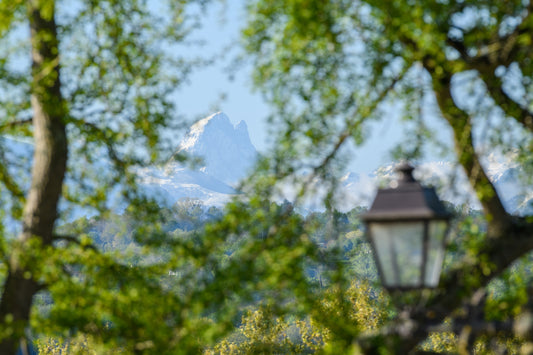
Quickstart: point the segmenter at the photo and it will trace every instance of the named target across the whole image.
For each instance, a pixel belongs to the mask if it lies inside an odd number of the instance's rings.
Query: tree
[[[180,346],[183,352],[196,346],[199,333],[190,330],[204,322],[192,315],[201,309],[187,306],[200,301],[201,297],[192,298],[194,287],[178,296],[158,280],[176,265],[175,259],[148,265],[128,265],[123,255],[104,253],[96,248],[87,234],[75,229],[69,234],[59,234],[58,226],[68,220],[70,212],[106,216],[113,205],[124,207],[134,221],[143,221],[134,227],[136,241],[158,245],[158,208],[137,192],[133,169],[165,157],[165,141],[160,137],[161,129],[176,126],[172,94],[196,62],[176,54],[180,44],[197,24],[194,15],[206,1],[178,1],[158,2],[105,0],[71,2],[47,0],[3,1],[0,6],[1,31],[0,128],[2,132],[0,174],[2,205],[1,263],[0,348],[2,354],[14,354],[32,322],[33,329],[62,335],[66,331],[81,331],[112,347],[119,347],[126,351],[162,351]],[[31,174],[26,162],[20,160],[13,147],[22,144],[5,137],[32,139]],[[46,300],[43,312],[36,312],[35,300],[38,293]],[[177,252],[179,242],[170,243]],[[16,237],[10,235],[14,229],[20,232]],[[190,333],[177,331],[188,327]]]
[[[52,340],[42,342],[43,346],[59,345],[59,350],[89,346],[95,351],[135,353],[198,353],[229,332],[240,318],[240,307],[274,300],[280,303],[274,310],[293,309],[296,301],[308,296],[310,305],[320,300],[320,293],[308,293],[316,285],[305,274],[305,267],[320,258],[307,234],[310,230],[289,203],[279,206],[270,201],[271,176],[261,174],[255,182],[257,188],[246,203],[237,201],[227,207],[225,217],[196,231],[182,233],[165,229],[173,213],[163,211],[137,189],[135,170],[164,158],[165,141],[161,139],[162,129],[174,128],[172,92],[196,63],[174,55],[176,48],[197,25],[193,14],[208,1],[178,1],[158,2],[107,0],[64,2],[49,0],[3,2],[0,6],[1,86],[0,195],[2,202],[2,232],[0,240],[0,351],[10,355],[33,334],[51,336]],[[111,252],[98,245],[94,239],[99,234],[114,238],[127,237],[128,246]],[[26,144],[12,138],[32,140],[32,159],[27,159]],[[90,218],[70,223],[80,214]],[[117,222],[117,209],[123,218]]]
[[[80,1],[74,5],[52,0],[7,1],[0,5],[1,56],[0,173],[3,225],[0,245],[2,292],[0,303],[0,350],[13,354],[28,328],[60,337],[77,336],[108,351],[198,353],[228,333],[240,318],[240,306],[265,306],[272,321],[282,314],[304,315],[328,335],[329,349],[335,353],[359,347],[366,353],[415,351],[435,328],[443,327],[459,337],[458,350],[465,352],[496,331],[505,340],[516,340],[525,352],[532,341],[531,260],[533,217],[509,215],[487,176],[479,148],[482,143],[515,152],[524,169],[532,171],[531,60],[531,4],[526,2],[454,1],[422,2],[317,0],[249,1],[250,21],[245,33],[246,45],[256,68],[255,82],[278,109],[272,123],[279,133],[272,156],[259,162],[258,171],[242,188],[249,198],[227,205],[224,217],[184,236],[165,232],[166,213],[136,190],[135,169],[158,159],[162,145],[160,131],[172,123],[171,93],[192,66],[167,49],[179,44],[196,24],[185,11],[188,3],[205,4],[203,0],[158,2],[108,0]],[[342,149],[349,142],[362,143],[369,123],[382,117],[386,101],[403,101],[403,112],[416,138],[399,152],[405,158],[419,158],[431,134],[420,117],[421,96],[430,96],[453,134],[457,158],[482,204],[486,228],[465,220],[452,243],[461,258],[449,268],[436,292],[392,296],[409,305],[395,312],[380,309],[378,318],[366,307],[374,299],[364,298],[361,317],[354,317],[350,276],[342,246],[330,242],[324,251],[310,238],[319,227],[294,212],[302,200],[323,197],[329,216],[335,216],[336,178],[346,158]],[[106,254],[96,247],[81,223],[59,228],[72,212],[97,213],[109,218],[111,205],[122,207],[127,218],[116,225],[131,234],[137,248]],[[31,138],[34,142],[31,174],[5,137]],[[285,184],[296,189],[294,205],[271,202]],[[335,236],[338,220],[333,217],[322,232],[328,236]],[[274,329],[263,329],[259,341],[277,339]],[[308,276],[308,269],[321,265],[320,283]],[[379,332],[369,333],[363,324],[376,318]],[[475,133],[480,124],[489,132]],[[469,84],[473,92],[458,91]],[[16,238],[8,234],[14,229],[19,231]]]
[[[358,334],[346,343],[355,342],[368,353],[380,346],[388,347],[394,353],[416,349],[432,330],[447,319],[453,332],[465,340],[458,350],[468,352],[478,338],[498,334],[522,339],[524,353],[533,342],[533,302],[531,273],[527,274],[520,284],[522,297],[516,312],[506,312],[504,301],[493,296],[489,287],[521,262],[532,267],[527,258],[533,248],[533,215],[517,216],[506,211],[501,198],[488,177],[485,162],[487,147],[494,147],[504,154],[513,152],[525,171],[532,172],[533,122],[532,58],[533,6],[530,1],[370,1],[316,0],[264,1],[259,0],[248,3],[249,21],[243,32],[246,49],[255,68],[254,82],[277,109],[272,119],[279,135],[269,169],[286,180],[296,172],[306,171],[332,189],[326,197],[331,201],[335,191],[330,174],[346,156],[342,148],[350,143],[361,144],[372,121],[386,119],[386,105],[401,102],[402,112],[413,138],[403,146],[398,155],[410,159],[422,158],[426,145],[435,141],[421,114],[430,105],[451,129],[457,162],[463,169],[481,204],[487,227],[467,234],[458,248],[468,250],[474,258],[464,258],[444,274],[439,288],[431,293],[427,301],[417,305],[410,304],[387,329],[387,337]],[[489,315],[489,308],[499,303],[500,311]],[[303,186],[310,186],[308,178]]]
[[[212,353],[221,354],[277,353],[282,354],[304,354],[326,352],[334,353],[345,349],[337,348],[335,343],[337,335],[329,328],[321,327],[321,322],[316,322],[311,316],[305,319],[276,317],[270,312],[268,307],[263,306],[256,310],[247,310],[242,319],[241,324],[235,333],[224,339],[215,346]],[[320,311],[326,314],[339,316],[339,312],[348,311],[342,316],[348,318],[354,327],[363,330],[370,330],[379,327],[387,318],[387,306],[383,292],[376,292],[367,280],[357,281],[353,280],[349,286],[345,295],[350,301],[350,309],[343,309],[343,304],[337,299],[338,291],[334,288],[328,290],[319,305]]]

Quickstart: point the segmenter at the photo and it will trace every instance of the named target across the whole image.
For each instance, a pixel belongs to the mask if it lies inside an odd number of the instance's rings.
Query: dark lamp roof
[[[396,188],[379,189],[375,199],[369,211],[361,217],[366,222],[401,220],[430,219],[441,219],[446,220],[450,218],[450,214],[439,199],[434,189],[423,186],[413,178],[412,173],[413,169],[410,165],[403,163],[398,168],[401,177]]]

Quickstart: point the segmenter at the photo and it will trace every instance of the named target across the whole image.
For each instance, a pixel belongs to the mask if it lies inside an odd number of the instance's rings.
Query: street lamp
[[[378,270],[384,286],[387,290],[433,288],[438,285],[444,255],[445,237],[448,227],[450,216],[433,188],[424,187],[412,177],[413,166],[402,162],[396,169],[400,174],[400,178],[397,182],[393,182],[393,187],[385,189],[379,189],[370,210],[362,216],[374,254]]]

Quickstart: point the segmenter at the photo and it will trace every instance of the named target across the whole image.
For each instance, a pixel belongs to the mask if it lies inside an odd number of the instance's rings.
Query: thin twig
[[[7,128],[12,128],[12,127],[24,125],[32,123],[33,119],[34,118],[28,118],[30,119],[18,120],[4,123],[0,125],[0,130],[3,130]]]

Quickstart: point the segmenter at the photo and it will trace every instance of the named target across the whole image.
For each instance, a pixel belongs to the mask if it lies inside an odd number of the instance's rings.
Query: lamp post
[[[361,216],[367,228],[367,235],[371,243],[378,270],[384,287],[389,290],[402,290],[428,288],[435,288],[438,284],[444,256],[445,237],[447,232],[450,216],[433,188],[424,187],[413,178],[412,172],[414,168],[407,163],[401,163],[396,169],[401,175],[395,187],[378,190],[376,197],[369,211]]]

